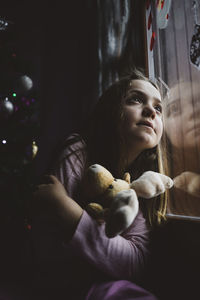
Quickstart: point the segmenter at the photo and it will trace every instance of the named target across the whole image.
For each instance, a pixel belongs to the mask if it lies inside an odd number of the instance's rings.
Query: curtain
[[[143,28],[144,24],[143,19],[143,15],[144,1],[118,0],[97,0],[98,28],[98,48],[99,70],[98,84],[99,90],[99,97],[105,89],[119,78],[119,76],[135,65],[142,67],[144,66],[144,32]]]

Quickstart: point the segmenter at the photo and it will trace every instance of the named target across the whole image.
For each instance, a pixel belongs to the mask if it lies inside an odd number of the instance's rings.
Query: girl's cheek
[[[163,132],[163,119],[161,118],[159,119],[158,120],[158,125],[157,125],[160,132]]]
[[[164,129],[162,120],[161,119],[158,125],[158,133],[160,140],[163,134],[163,131]]]
[[[163,118],[161,121],[162,132],[163,134],[164,128]]]

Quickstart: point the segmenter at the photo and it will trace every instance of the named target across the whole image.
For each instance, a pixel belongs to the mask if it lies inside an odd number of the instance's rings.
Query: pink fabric
[[[54,167],[53,168],[53,172],[56,177],[60,180],[65,187],[70,197],[71,197],[77,201],[78,201],[79,196],[77,192],[79,190],[79,186],[82,178],[86,162],[86,153],[85,148],[86,146],[83,141],[79,141],[67,147],[63,150]],[[68,138],[69,141],[69,139],[78,137],[78,135],[74,134]],[[71,153],[74,152],[73,154]]]
[[[100,225],[94,220],[84,211],[80,221],[70,242],[66,243],[62,242],[62,235],[59,228],[56,228],[54,223],[43,218],[33,226],[33,234],[36,241],[35,246],[35,254],[39,260],[45,260],[51,271],[46,278],[46,285],[49,286],[57,284],[58,288],[65,286],[71,299],[85,299],[85,296],[89,290],[88,300],[96,299],[103,300],[120,299],[124,300],[129,299],[156,299],[151,297],[151,294],[139,287],[130,281],[139,281],[143,273],[148,255],[148,246],[149,232],[144,217],[140,211],[135,220],[128,230],[121,235],[111,239],[106,237],[104,229],[104,224]],[[85,142],[79,141],[70,146],[65,149],[54,167],[54,173],[64,185],[69,195],[81,205],[84,205],[85,201],[81,196],[80,189],[80,185],[86,162]],[[110,297],[110,292],[114,289],[115,293]],[[148,295],[143,298],[144,294]],[[74,297],[70,295],[73,293]]]
[[[93,265],[113,278],[120,279],[118,278],[131,279],[138,279],[143,269],[145,262],[145,256],[147,255],[146,242],[147,244],[146,236],[146,232],[144,232],[144,220],[140,212],[128,232],[122,236],[117,236],[111,239],[107,238],[105,234],[105,224],[99,225],[85,212],[84,212],[73,237],[67,247],[71,247],[75,251],[89,263]]]
[[[143,271],[148,253],[148,231],[144,217],[140,210],[134,222],[123,235],[110,239],[105,234],[104,225],[100,225],[85,212],[83,214],[76,231],[70,243],[65,245],[68,250],[75,251],[77,255],[99,270],[105,273],[112,278],[121,279],[129,279],[131,280],[140,278]],[[75,200],[80,203],[84,201],[77,192],[79,186],[83,175],[86,160],[85,145],[83,142],[79,141],[64,150],[55,169],[55,174],[64,185],[69,195]],[[78,151],[74,154],[70,155],[67,159],[62,159],[74,151]]]

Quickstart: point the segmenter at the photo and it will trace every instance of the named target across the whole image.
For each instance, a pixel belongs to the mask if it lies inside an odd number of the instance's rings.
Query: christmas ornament
[[[152,32],[152,34],[150,44],[150,51],[154,50],[153,49],[154,43],[155,43],[155,39],[156,35],[155,32]]]
[[[13,24],[13,22],[8,21],[4,19],[0,18],[0,31],[3,31],[7,29],[9,25],[9,24]]]
[[[157,27],[160,29],[165,29],[167,27],[169,18],[169,13],[171,5],[171,0],[158,0],[157,3],[156,15],[157,19]]]
[[[190,47],[190,62],[196,67],[200,70],[200,24],[198,24],[197,11],[197,2],[195,1],[193,1],[194,20],[194,25],[195,23],[194,29],[194,33],[191,40]]]
[[[7,97],[5,99],[1,99],[0,102],[0,119],[6,120],[7,119],[11,116],[14,111],[14,107],[13,103],[9,101]]]
[[[33,141],[32,144],[32,157],[33,159],[36,155],[38,151],[38,146],[37,146],[35,141]]]
[[[150,12],[148,19],[148,30],[149,30],[152,24],[152,13]]]
[[[37,146],[35,141],[32,141],[32,144],[27,147],[26,148],[26,154],[29,160],[32,159],[30,160],[34,159],[37,154],[38,150],[38,146]]]
[[[31,78],[26,75],[22,75],[16,79],[14,85],[14,89],[16,94],[25,94],[32,89],[33,85],[33,82]]]

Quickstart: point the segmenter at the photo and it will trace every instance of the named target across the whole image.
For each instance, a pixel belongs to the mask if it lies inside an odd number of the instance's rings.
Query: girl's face
[[[166,129],[167,135],[173,146],[179,149],[183,149],[187,150],[193,149],[199,147],[200,137],[200,122],[199,118],[200,114],[200,102],[199,100],[200,96],[199,87],[199,83],[193,83],[191,86],[191,82],[183,82],[178,84],[171,88],[170,92],[170,96],[168,100],[165,104],[165,119]]]
[[[122,126],[123,134],[131,148],[139,153],[144,150],[154,148],[159,142],[161,138],[163,132],[162,109],[161,96],[159,92],[150,82],[142,80],[132,80],[130,84],[130,88],[125,99],[123,103],[123,121]]]

